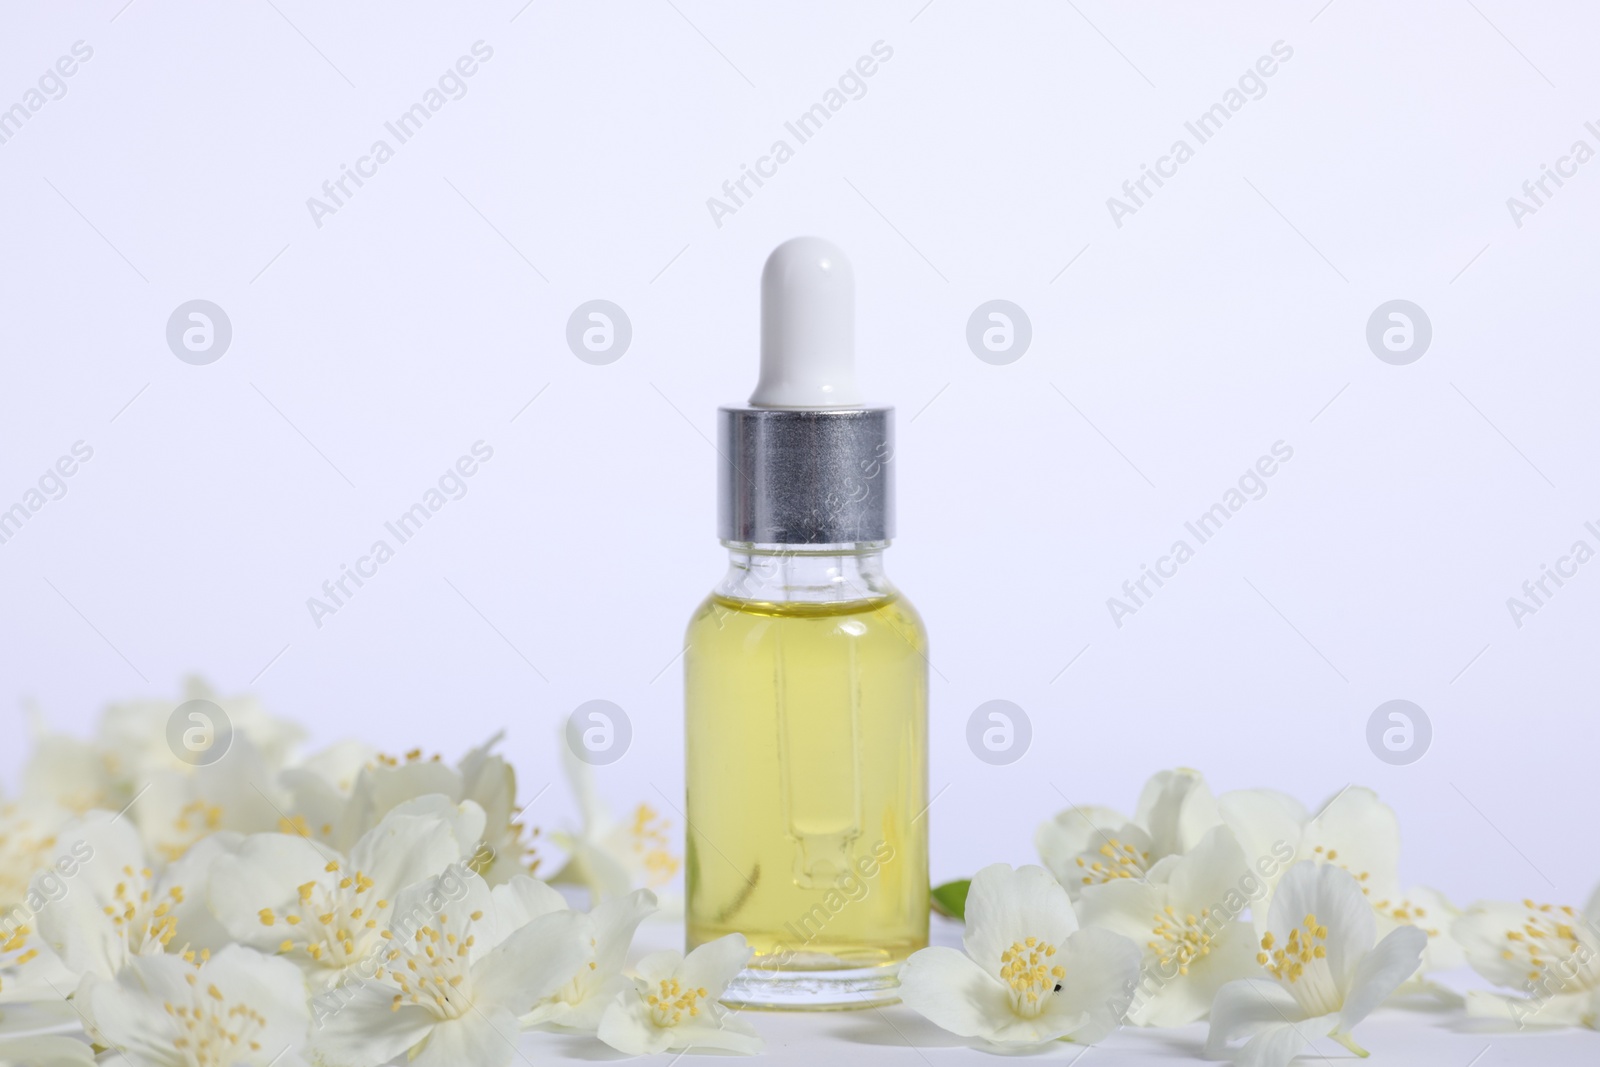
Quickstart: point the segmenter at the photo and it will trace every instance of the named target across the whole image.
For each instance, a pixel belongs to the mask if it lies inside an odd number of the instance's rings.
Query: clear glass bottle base
[[[768,1010],[813,1011],[849,1010],[890,1005],[899,1002],[898,965],[887,964],[869,967],[802,971],[780,971],[746,967],[729,985],[720,999],[725,1004],[735,1007]]]

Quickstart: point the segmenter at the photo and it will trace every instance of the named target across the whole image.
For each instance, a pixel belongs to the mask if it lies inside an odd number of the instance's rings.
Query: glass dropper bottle
[[[761,376],[748,406],[719,409],[719,534],[730,555],[728,573],[692,617],[686,639],[687,937],[689,948],[732,932],[742,932],[756,951],[750,966],[727,990],[724,1001],[754,1007],[809,1009],[861,1007],[894,1001],[898,964],[927,941],[927,638],[920,618],[884,574],[883,555],[894,533],[892,408],[863,406],[854,379],[854,278],[849,260],[831,242],[804,236],[778,246],[763,270]]]

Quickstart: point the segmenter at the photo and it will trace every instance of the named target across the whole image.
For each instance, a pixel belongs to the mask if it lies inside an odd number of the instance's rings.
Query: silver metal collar
[[[725,407],[719,409],[719,536],[722,540],[782,545],[829,544],[886,541],[894,536],[893,473],[893,408],[885,407],[827,410]]]

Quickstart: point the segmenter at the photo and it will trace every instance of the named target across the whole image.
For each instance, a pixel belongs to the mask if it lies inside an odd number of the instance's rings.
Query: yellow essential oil
[[[755,955],[722,996],[724,1003],[767,1008],[834,1009],[895,1001],[899,964],[927,942],[929,914],[927,779],[927,639],[920,618],[883,575],[882,555],[894,534],[893,410],[862,404],[854,380],[854,272],[841,250],[818,237],[788,240],[770,255],[762,274],[761,376],[748,405],[719,409],[718,537],[731,553],[728,574],[692,617],[686,637],[686,832],[687,944],[690,949],[730,934],[744,935]]]
[[[763,602],[712,594],[695,614],[687,630],[688,940],[691,947],[735,931],[744,934],[756,952],[749,978],[735,992],[739,1000],[769,1006],[853,1006],[891,1001],[896,965],[927,943],[929,890],[926,821],[927,641],[921,620],[903,596],[892,594],[842,602]],[[813,993],[846,997],[842,1004],[818,1004]],[[808,995],[793,1005],[786,985]]]

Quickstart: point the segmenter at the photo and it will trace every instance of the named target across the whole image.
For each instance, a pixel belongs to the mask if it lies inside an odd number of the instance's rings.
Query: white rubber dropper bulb
[[[850,261],[836,245],[818,237],[797,237],[780,244],[767,259],[762,276],[761,357],[759,382],[748,403],[755,407],[815,409],[860,407],[863,403],[855,380],[854,339],[854,276]]]

